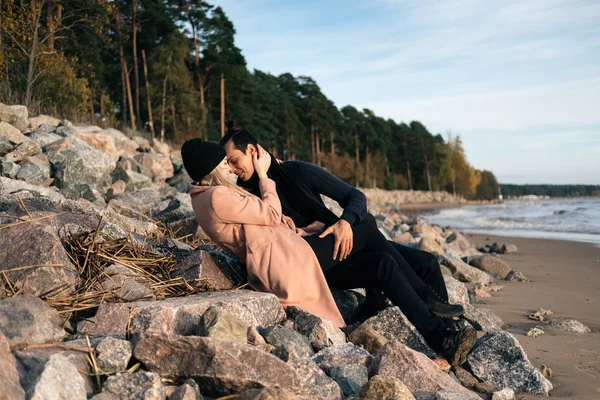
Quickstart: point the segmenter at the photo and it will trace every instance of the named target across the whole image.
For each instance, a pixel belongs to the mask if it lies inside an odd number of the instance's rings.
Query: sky
[[[538,0],[369,0],[212,0],[213,4],[221,6],[236,27],[236,44],[241,48],[249,67],[277,75],[286,72],[314,77],[326,96],[340,108],[348,104],[373,110],[377,115],[400,122],[420,121],[433,133],[460,135],[469,161],[477,168],[491,170],[502,183],[600,184],[600,1]]]

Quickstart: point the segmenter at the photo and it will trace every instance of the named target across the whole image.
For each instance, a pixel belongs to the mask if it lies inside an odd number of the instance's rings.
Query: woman
[[[282,215],[281,204],[276,191],[275,184],[266,174],[271,162],[269,154],[259,147],[253,156],[253,163],[260,180],[259,185],[262,199],[238,187],[229,180],[230,173],[225,151],[221,146],[195,138],[183,144],[181,152],[185,168],[194,181],[191,185],[192,206],[199,224],[209,237],[223,248],[233,253],[246,263],[249,283],[254,290],[276,294],[283,306],[295,305],[316,315],[330,320],[339,327],[345,326],[343,319],[336,306],[317,259],[311,248],[301,236],[308,232],[296,228],[292,220]]]

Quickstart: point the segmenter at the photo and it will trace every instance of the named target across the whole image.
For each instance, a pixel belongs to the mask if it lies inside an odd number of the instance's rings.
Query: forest
[[[510,196],[514,197],[530,195],[557,197],[600,197],[600,185],[566,185],[534,184],[523,185],[507,184],[501,184],[501,193],[506,197]]]
[[[339,108],[322,91],[313,78],[285,73],[278,76],[256,69],[249,71],[241,49],[235,43],[235,27],[223,9],[199,0],[0,0],[0,103],[26,105],[32,115],[47,114],[77,122],[117,128],[128,134],[139,134],[179,144],[193,136],[215,141],[224,134],[224,121],[232,119],[255,134],[264,147],[281,159],[312,161],[354,185],[389,189],[444,190],[472,199],[492,199],[498,196],[498,183],[492,171],[479,171],[467,160],[460,135],[431,133],[420,121],[400,122],[378,116],[370,109],[360,110],[350,105]]]

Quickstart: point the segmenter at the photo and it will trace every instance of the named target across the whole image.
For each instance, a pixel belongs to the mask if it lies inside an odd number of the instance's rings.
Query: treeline
[[[491,171],[477,171],[466,158],[460,137],[434,135],[420,122],[401,123],[375,115],[371,110],[346,106],[339,109],[324,95],[315,81],[307,76],[293,76],[288,73],[277,76],[258,70],[248,71],[242,51],[234,44],[235,29],[222,8],[197,0],[1,0],[0,41],[0,101],[11,104],[26,104],[33,114],[40,112],[80,122],[141,132],[181,143],[188,138],[197,137],[215,140],[222,136],[224,119],[233,119],[256,134],[265,146],[279,158],[308,160],[323,166],[347,181],[360,186],[393,189],[445,190],[471,198],[496,198],[499,184]]]
[[[531,195],[557,197],[600,197],[600,185],[561,185],[539,184],[515,185],[517,184],[501,184],[501,193],[506,197],[511,196],[515,197]]]

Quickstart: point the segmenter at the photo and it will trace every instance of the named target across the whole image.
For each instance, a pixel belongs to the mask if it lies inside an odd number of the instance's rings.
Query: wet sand
[[[495,242],[518,245],[518,254],[500,255],[512,268],[525,274],[532,281],[528,283],[498,282],[505,287],[501,292],[493,293],[494,297],[484,299],[488,307],[501,317],[505,323],[504,329],[515,335],[527,353],[531,362],[538,368],[543,364],[552,369],[553,375],[550,379],[555,389],[550,393],[551,398],[595,400],[600,399],[600,248],[590,244],[565,241],[541,239],[509,238],[490,235],[466,234],[470,241],[478,247]],[[526,314],[539,308],[550,309],[555,313],[550,318],[566,317],[576,319],[592,329],[592,333],[582,334],[564,332],[548,326],[544,327],[545,334],[534,338],[526,337],[527,330],[539,324],[526,318]],[[533,398],[538,396],[517,396],[524,399]]]

